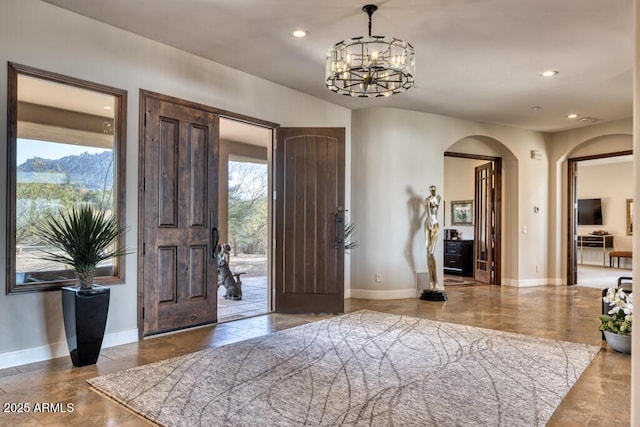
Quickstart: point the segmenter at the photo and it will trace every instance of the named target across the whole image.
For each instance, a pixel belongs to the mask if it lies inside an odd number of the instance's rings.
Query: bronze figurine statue
[[[436,187],[432,184],[429,188],[430,195],[425,199],[424,203],[426,210],[426,217],[424,223],[425,240],[427,257],[427,266],[429,274],[429,288],[422,292],[420,299],[434,301],[447,301],[446,293],[441,289],[439,289],[438,282],[435,257],[434,255],[439,233],[438,211],[441,201],[441,196],[436,194]]]

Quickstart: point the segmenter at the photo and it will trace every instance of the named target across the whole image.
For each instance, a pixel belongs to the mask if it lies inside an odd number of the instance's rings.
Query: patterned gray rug
[[[360,311],[252,339],[88,380],[92,386],[151,420],[166,426],[365,426],[531,426],[544,425],[570,388],[599,351],[598,347],[370,311]]]

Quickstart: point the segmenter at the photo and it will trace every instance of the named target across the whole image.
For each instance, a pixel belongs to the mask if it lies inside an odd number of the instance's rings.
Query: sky
[[[98,148],[86,146],[80,146],[50,142],[18,138],[17,143],[17,153],[16,157],[18,166],[22,164],[27,160],[36,157],[53,160],[72,155],[78,155],[86,152],[90,154],[94,154],[101,153],[108,150],[102,148]]]

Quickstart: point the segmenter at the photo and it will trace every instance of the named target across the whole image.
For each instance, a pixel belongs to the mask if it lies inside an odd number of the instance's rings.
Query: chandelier
[[[374,97],[387,96],[402,92],[414,86],[415,64],[414,49],[411,44],[392,37],[378,36],[371,36],[371,21],[372,15],[377,9],[377,5],[366,5],[361,9],[369,16],[368,27],[368,36],[355,37],[348,41],[342,41],[330,47],[327,55],[326,72],[326,84],[329,89],[337,93],[357,97]]]

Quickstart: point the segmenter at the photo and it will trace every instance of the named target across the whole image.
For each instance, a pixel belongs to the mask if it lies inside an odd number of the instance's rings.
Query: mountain
[[[17,170],[20,175],[26,179],[23,180],[19,178],[21,182],[30,181],[32,177],[38,177],[47,174],[54,174],[55,177],[66,175],[70,184],[91,190],[99,190],[105,188],[105,175],[106,177],[106,189],[112,188],[113,182],[113,155],[112,151],[107,151],[97,154],[90,154],[86,152],[79,155],[68,156],[53,160],[36,157],[27,160],[18,166]],[[39,178],[37,182],[42,182]]]

